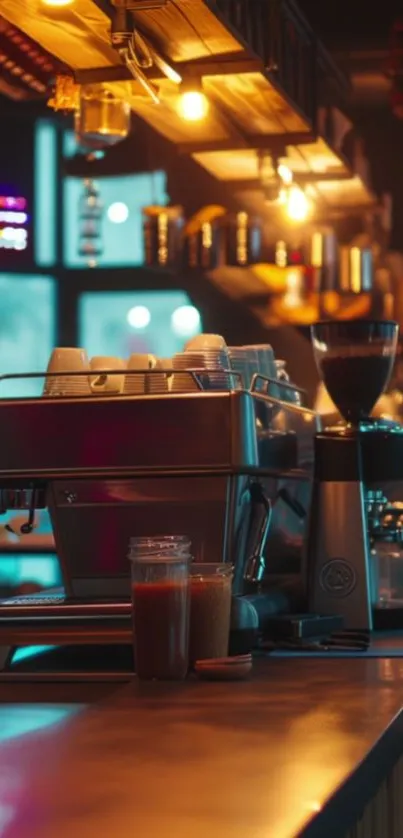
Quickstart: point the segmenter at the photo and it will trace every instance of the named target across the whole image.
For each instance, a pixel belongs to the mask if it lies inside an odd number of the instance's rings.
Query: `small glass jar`
[[[223,563],[215,564],[209,563],[191,564],[190,573],[190,627],[189,656],[191,665],[200,660],[223,658],[228,655],[232,590],[233,567],[229,564]]]
[[[156,536],[131,538],[128,558],[131,564],[131,581],[133,612],[134,644],[135,665],[138,677],[145,680],[181,680],[186,677],[188,665],[189,621],[190,595],[189,586],[190,542],[187,536]]]
[[[176,267],[179,263],[182,250],[183,226],[183,211],[181,206],[155,206],[143,208],[143,227],[146,265],[150,267]]]

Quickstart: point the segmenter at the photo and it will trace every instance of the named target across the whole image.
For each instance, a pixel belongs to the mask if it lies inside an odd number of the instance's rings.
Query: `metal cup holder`
[[[128,376],[159,376],[163,374],[168,377],[175,374],[190,374],[200,391],[238,390],[242,389],[242,377],[239,372],[229,369],[205,368],[190,368],[182,369],[174,367],[169,369],[151,368],[131,370],[124,370],[123,375]],[[39,379],[60,378],[89,377],[95,373],[87,370],[73,371],[64,370],[55,372],[36,372],[10,373],[0,375],[0,400],[1,398],[1,385],[9,381],[30,381]],[[86,394],[75,394],[55,396],[46,396],[47,400],[58,399],[93,399],[93,393]],[[224,377],[229,379],[230,387],[209,386],[209,376]],[[117,375],[122,376],[122,369],[117,370],[97,370],[96,374],[100,376],[105,375],[112,376]],[[38,395],[28,396],[6,397],[13,400],[18,399],[37,399]],[[151,395],[164,396],[171,396],[170,392],[158,394],[150,393],[146,390],[140,397]],[[124,392],[113,394],[113,398],[127,398],[131,395]]]

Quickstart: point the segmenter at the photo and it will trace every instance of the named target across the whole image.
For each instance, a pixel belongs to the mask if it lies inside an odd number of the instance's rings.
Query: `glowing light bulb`
[[[310,211],[310,204],[304,192],[298,186],[294,186],[289,189],[286,204],[286,212],[289,219],[295,222],[302,222],[306,220]]]
[[[178,112],[182,119],[189,122],[194,122],[203,120],[207,116],[209,109],[209,102],[203,91],[197,90],[187,90],[180,94],[178,105]]]

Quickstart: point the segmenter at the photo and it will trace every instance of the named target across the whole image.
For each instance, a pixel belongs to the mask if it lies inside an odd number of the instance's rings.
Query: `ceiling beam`
[[[311,132],[287,132],[283,134],[251,134],[245,135],[246,147],[253,150],[260,149],[275,153],[281,156],[287,146],[292,146],[310,144],[315,142],[316,136]],[[185,142],[178,145],[179,152],[183,154],[197,154],[220,151],[234,151],[239,149],[245,147],[245,141],[241,141],[234,142],[231,138],[222,140],[207,140],[203,142]]]
[[[262,64],[261,60],[245,57],[239,52],[221,57],[217,56],[207,59],[176,63],[167,60],[171,67],[177,71],[179,75],[191,75],[199,78],[211,76],[239,74],[262,71]],[[107,66],[72,70],[77,83],[82,84],[109,83],[133,80],[133,76],[125,65],[118,63],[114,66]],[[143,69],[144,74],[149,78],[155,80],[166,77],[155,65],[149,69]]]
[[[353,175],[349,172],[332,173],[330,172],[325,173],[305,172],[294,172],[294,179],[296,183],[300,185],[321,183],[326,182],[344,181],[352,179]],[[262,189],[262,183],[260,179],[240,179],[236,180],[230,179],[226,180],[227,184],[236,191],[247,191],[251,190]]]

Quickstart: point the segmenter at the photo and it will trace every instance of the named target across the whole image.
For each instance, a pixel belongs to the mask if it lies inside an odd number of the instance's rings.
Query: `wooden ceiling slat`
[[[236,51],[240,49],[239,43],[227,29],[207,7],[202,0],[171,0],[166,7],[154,11],[134,12],[133,17],[142,30],[152,38],[172,61],[181,62],[193,60],[216,54],[224,54]]]

